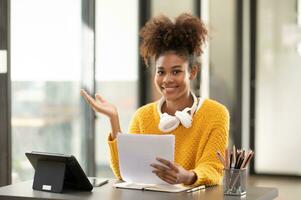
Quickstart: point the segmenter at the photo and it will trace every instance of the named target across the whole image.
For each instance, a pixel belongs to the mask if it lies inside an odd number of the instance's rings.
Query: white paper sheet
[[[147,184],[168,184],[160,179],[154,174],[151,172],[155,169],[150,166],[150,164],[159,162],[155,160],[157,156],[174,162],[174,151],[175,139],[174,135],[153,135],[131,134],[122,134],[118,134],[117,141],[118,150],[119,158],[119,167],[121,175],[124,181],[136,183]]]

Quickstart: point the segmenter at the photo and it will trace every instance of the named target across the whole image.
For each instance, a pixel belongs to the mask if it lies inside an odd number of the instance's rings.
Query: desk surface
[[[169,193],[159,192],[145,191],[113,188],[112,185],[117,181],[113,179],[110,179],[108,184],[102,185],[104,186],[94,188],[92,192],[65,191],[61,194],[38,191],[32,189],[32,181],[29,181],[7,186],[3,187],[0,187],[0,200],[4,199],[6,200],[29,199],[71,199],[75,200],[79,199],[84,200],[91,200],[95,199],[100,200],[104,199],[111,200],[142,200],[179,200],[185,199],[190,200],[190,199],[223,200],[234,200],[238,199],[257,200],[264,200],[273,199],[278,196],[278,191],[276,188],[254,187],[248,187],[247,194],[245,197],[224,196],[223,193],[222,186],[218,186],[210,187],[205,189],[190,193],[183,192],[179,193]]]

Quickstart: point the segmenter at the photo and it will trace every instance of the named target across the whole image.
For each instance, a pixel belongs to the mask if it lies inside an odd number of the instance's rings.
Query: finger
[[[94,100],[95,101],[91,96],[87,95],[85,95],[84,98],[89,105],[92,104],[93,104]]]
[[[156,174],[158,177],[166,182],[170,183],[171,184],[176,184],[176,178],[172,177],[162,173],[157,172]]]
[[[84,99],[86,102],[86,103],[90,105],[91,104],[91,100],[90,100],[89,96],[83,95]]]
[[[88,94],[87,93],[86,91],[82,90],[81,89],[81,93],[84,98],[89,105],[90,106],[92,107],[94,111],[96,111],[100,108],[99,107],[96,101]]]
[[[174,182],[168,179],[158,176],[160,179],[172,185],[175,184]]]
[[[80,94],[85,97],[90,95],[83,89],[81,89]]]
[[[85,99],[89,104],[90,102],[91,97],[92,98],[86,91],[82,89],[80,93]]]
[[[171,169],[177,172],[179,172],[179,171],[177,167],[177,166],[168,160],[158,157],[155,159],[167,166]]]
[[[82,90],[81,88],[80,93],[82,96],[85,92],[85,90],[83,89]]]
[[[167,179],[163,177],[158,176],[159,178],[168,183],[172,185],[176,183],[175,182],[171,180]]]
[[[163,177],[167,178],[171,180],[176,181],[177,179],[177,174],[171,173],[164,171],[158,170],[154,170],[151,172],[161,175]]]
[[[164,177],[165,176],[161,176],[163,175],[159,173],[155,173],[157,177],[158,177],[164,181],[170,183],[170,184],[174,184],[174,181],[172,179]]]
[[[156,169],[163,171],[168,171],[171,169],[164,166],[157,164],[154,163],[154,164],[149,165]]]
[[[165,170],[155,169],[151,172],[157,173],[164,174],[168,176],[173,177],[173,179],[177,179],[178,175],[177,173],[174,173],[176,172],[170,169],[167,170],[163,169]]]
[[[96,108],[90,104],[89,103],[90,109],[91,107],[94,112],[99,112],[97,108]]]
[[[103,103],[106,101],[98,94],[95,94],[95,98],[99,101]]]

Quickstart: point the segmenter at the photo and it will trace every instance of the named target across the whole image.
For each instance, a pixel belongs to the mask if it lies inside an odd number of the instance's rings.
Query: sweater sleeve
[[[213,185],[220,184],[221,182],[223,170],[223,164],[219,160],[216,155],[217,151],[221,152],[223,156],[228,143],[229,125],[229,115],[227,109],[218,123],[214,125],[205,145],[204,149],[202,153],[198,153],[199,156],[196,161],[196,167],[192,171],[197,175],[197,179],[193,185],[195,186],[200,185]]]
[[[110,162],[112,170],[116,178],[121,180],[122,179],[119,168],[118,150],[117,147],[117,139],[112,140],[111,135],[112,134],[109,134],[108,141],[108,143],[110,151]],[[139,126],[138,113],[136,112],[133,117],[130,123],[129,129],[129,133],[139,133],[140,131]]]

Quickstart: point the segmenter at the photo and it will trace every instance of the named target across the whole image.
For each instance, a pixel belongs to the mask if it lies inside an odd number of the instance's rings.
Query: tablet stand
[[[33,189],[37,190],[46,191],[50,192],[61,193],[63,189],[64,181],[65,176],[66,164],[62,162],[48,161],[39,160],[37,163],[35,171],[34,179],[33,184]]]

